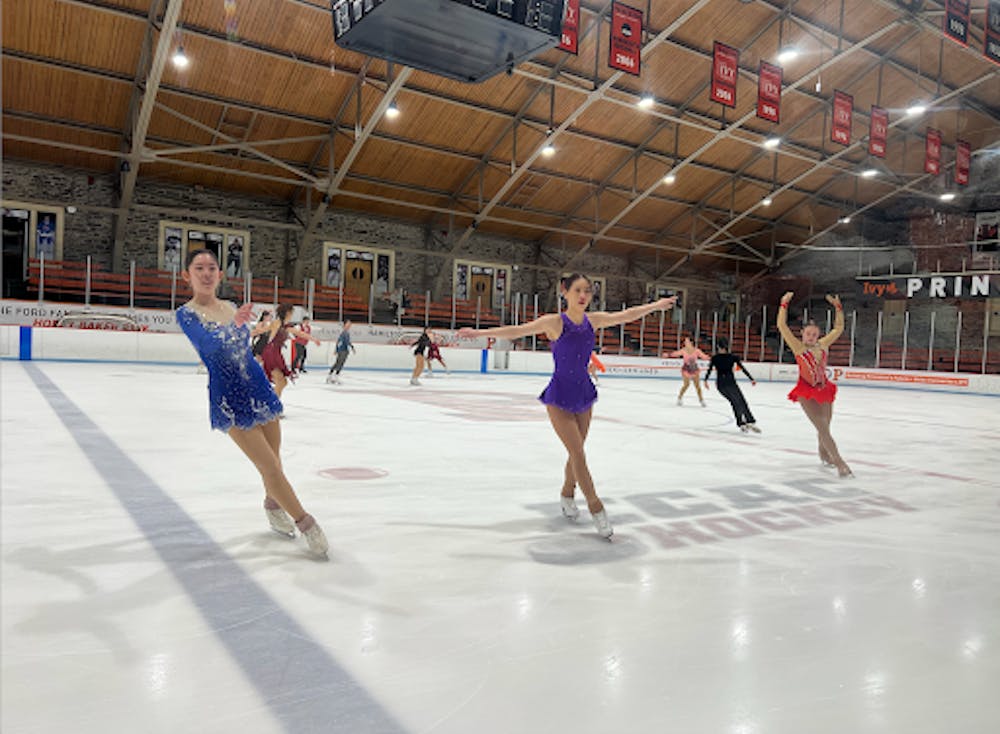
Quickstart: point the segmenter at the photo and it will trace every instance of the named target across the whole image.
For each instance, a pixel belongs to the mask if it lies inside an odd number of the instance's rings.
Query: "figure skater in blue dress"
[[[480,336],[513,339],[544,333],[550,341],[555,367],[551,380],[539,398],[545,405],[554,430],[568,452],[561,495],[562,513],[573,521],[580,515],[575,500],[575,486],[579,486],[586,499],[597,533],[608,539],[614,534],[602,503],[596,492],[586,459],[584,445],[589,430],[593,405],[597,398],[596,389],[587,372],[595,342],[595,330],[634,321],[652,312],[673,308],[675,297],[661,299],[656,302],[611,313],[603,312],[585,313],[592,299],[592,283],[586,276],[574,274],[562,280],[562,293],[566,300],[566,312],[559,314],[548,314],[526,324],[483,329],[463,328],[458,334],[466,338]]]
[[[329,544],[321,528],[314,518],[304,510],[283,471],[280,455],[281,433],[279,419],[284,409],[262,369],[252,356],[248,323],[252,317],[250,303],[237,308],[231,303],[217,298],[216,291],[223,276],[215,253],[205,248],[189,252],[183,277],[192,289],[193,297],[176,311],[177,321],[197,351],[209,374],[209,401],[212,428],[227,433],[255,466],[261,475],[265,489],[264,507],[271,529],[290,537],[295,537],[295,526],[303,535],[312,553],[325,557]]]

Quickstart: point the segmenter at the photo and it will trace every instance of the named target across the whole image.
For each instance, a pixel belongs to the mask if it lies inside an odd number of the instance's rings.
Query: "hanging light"
[[[395,119],[400,115],[400,111],[395,101],[392,101],[386,109],[385,116],[389,119]]]
[[[907,107],[906,114],[907,116],[914,117],[922,115],[926,112],[927,108],[924,104],[920,103],[916,103],[908,108]]]
[[[793,47],[785,47],[779,51],[777,58],[778,64],[786,64],[796,59],[799,55],[799,50]]]
[[[952,201],[956,198],[956,194],[952,192],[942,193],[939,197],[941,201],[948,202]]]
[[[667,185],[673,185],[676,181],[676,175],[672,172],[668,172],[663,179],[663,183]]]
[[[839,224],[849,224],[851,221],[851,217],[846,215],[839,218],[838,221]]]
[[[185,53],[183,45],[179,45],[174,53],[172,57],[172,62],[175,67],[179,69],[185,69],[189,64],[189,60]]]
[[[542,155],[546,157],[551,157],[556,153],[556,149],[550,139],[544,146],[541,150]]]
[[[773,202],[773,196],[769,194],[762,199],[761,204],[766,207],[770,206]]]
[[[860,174],[862,178],[873,178],[879,174],[878,170],[873,168],[863,170]]]
[[[655,97],[650,94],[644,94],[637,103],[637,106],[641,109],[650,109],[654,106],[655,102]]]
[[[778,137],[771,137],[764,140],[762,144],[764,148],[770,149],[774,149],[778,147],[781,143],[781,139]]]

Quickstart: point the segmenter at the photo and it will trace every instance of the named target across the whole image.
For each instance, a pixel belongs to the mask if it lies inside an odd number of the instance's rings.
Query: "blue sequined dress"
[[[574,324],[564,312],[561,316],[563,324],[562,334],[550,345],[556,369],[547,387],[539,397],[540,401],[547,405],[552,405],[574,414],[583,413],[590,409],[597,398],[597,392],[587,370],[595,342],[594,329],[585,314],[582,324]]]
[[[283,411],[283,407],[261,367],[253,358],[249,338],[249,329],[246,325],[236,326],[233,322],[222,324],[202,319],[193,309],[184,304],[176,312],[177,321],[197,351],[209,374],[208,388],[212,428],[225,432],[234,427],[246,430],[258,425],[265,424],[279,417]]]

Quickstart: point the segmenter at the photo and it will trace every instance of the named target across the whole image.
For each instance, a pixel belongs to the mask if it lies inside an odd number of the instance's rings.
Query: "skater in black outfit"
[[[717,373],[716,383],[718,390],[731,404],[737,424],[741,431],[745,433],[749,431],[760,433],[753,416],[742,392],[736,382],[734,371],[734,366],[739,366],[755,387],[756,382],[748,372],[738,356],[733,355],[728,351],[729,347],[728,340],[720,337],[717,342],[718,351],[711,359],[709,368],[704,379],[706,390],[713,368]]]

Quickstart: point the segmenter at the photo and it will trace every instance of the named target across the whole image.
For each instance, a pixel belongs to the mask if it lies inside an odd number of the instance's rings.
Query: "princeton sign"
[[[858,278],[859,296],[863,299],[890,300],[917,299],[946,299],[995,298],[1000,297],[1000,273],[957,273],[945,274],[876,277]]]

